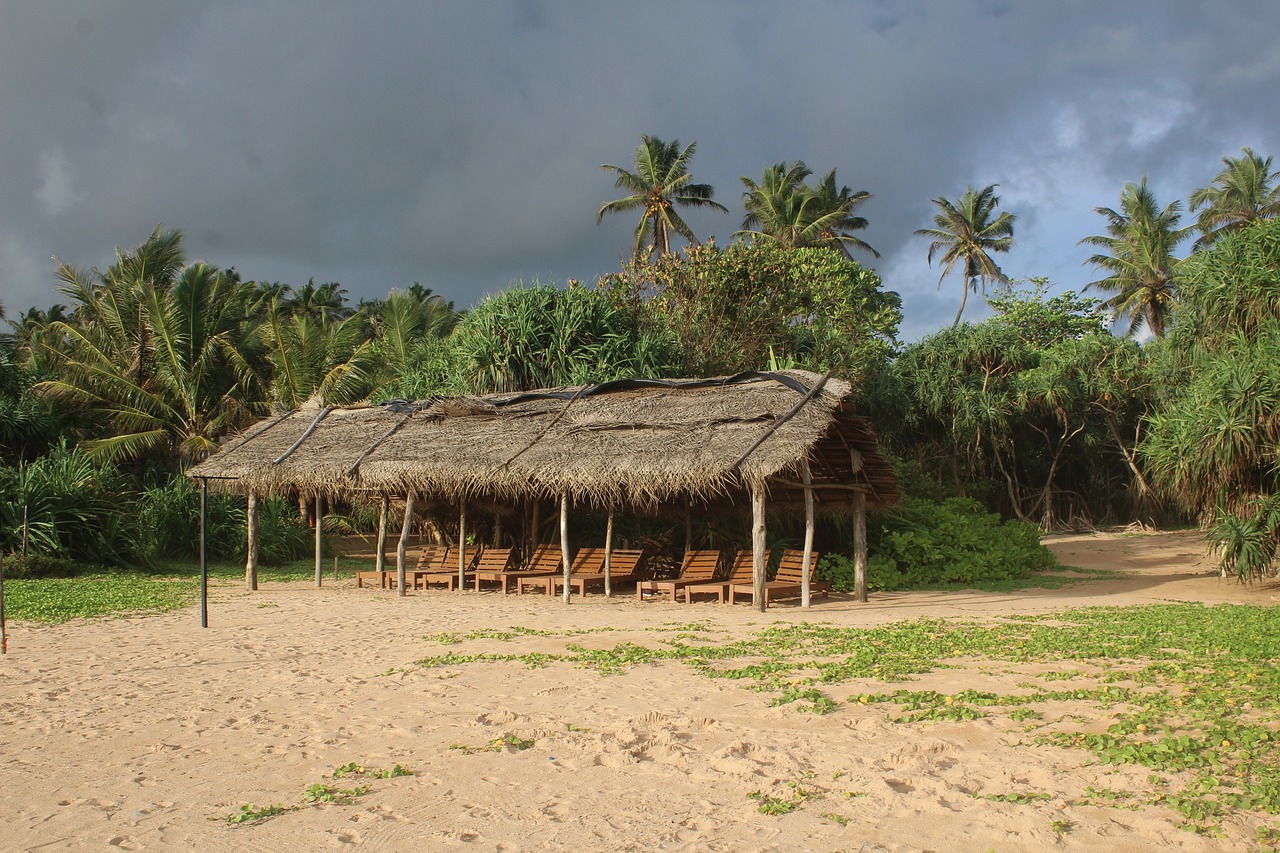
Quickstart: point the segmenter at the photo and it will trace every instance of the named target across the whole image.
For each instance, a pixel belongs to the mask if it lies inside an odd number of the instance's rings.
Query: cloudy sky
[[[642,133],[698,144],[692,171],[731,212],[690,214],[695,232],[726,242],[742,222],[740,175],[757,177],[767,163],[797,159],[875,197],[860,208],[872,225],[862,236],[884,256],[868,260],[905,300],[904,339],[950,324],[959,302],[959,281],[939,282],[913,229],[929,225],[933,196],[957,197],[969,184],[999,183],[1003,209],[1017,214],[1017,247],[1000,262],[1010,277],[1049,276],[1058,287],[1078,288],[1093,278],[1078,239],[1103,231],[1095,205],[1116,206],[1122,184],[1148,176],[1161,204],[1185,198],[1243,146],[1280,155],[1280,4],[1272,0],[954,0],[749,2],[745,0],[362,2],[231,0],[152,2],[14,0],[0,5],[0,298],[10,315],[58,301],[52,255],[80,266],[107,266],[116,247],[136,245],[160,222],[184,230],[189,258],[237,268],[247,280],[340,281],[355,300],[419,281],[464,307],[515,282],[589,280],[618,267],[636,222],[627,214],[594,221],[599,204],[619,195],[601,164],[629,165]]]

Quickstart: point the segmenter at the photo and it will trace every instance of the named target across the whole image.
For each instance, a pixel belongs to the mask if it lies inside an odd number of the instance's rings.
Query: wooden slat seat
[[[764,590],[764,604],[766,609],[770,601],[775,599],[797,597],[802,594],[803,571],[803,550],[788,550],[783,552],[775,579],[766,582]],[[824,598],[828,598],[831,586],[829,582],[814,580],[813,574],[821,555],[817,552],[812,552],[809,570],[811,592],[819,593]],[[754,596],[754,583],[729,585],[729,603],[734,603],[736,598],[744,596],[750,598]]]
[[[604,564],[606,552],[604,548],[582,548],[575,556],[571,566],[570,590],[584,596],[589,587],[598,585],[603,591],[605,584]],[[637,579],[644,554],[643,549],[617,549],[610,554],[610,583],[628,583]],[[530,584],[540,586],[551,596],[564,589],[563,572],[546,578],[532,580]]]
[[[732,584],[741,583],[749,584],[753,583],[754,567],[753,551],[740,549],[735,555],[728,578],[723,580],[689,584],[683,587],[685,602],[690,603],[694,595],[705,594],[716,594],[718,603],[725,603],[728,599],[729,589]],[[770,552],[766,551],[764,555],[766,570],[770,559]]]
[[[694,550],[686,552],[682,562],[680,575],[677,579],[644,580],[637,583],[637,600],[644,600],[645,594],[666,593],[672,602],[676,601],[677,592],[684,587],[696,583],[704,583],[714,580],[721,558],[721,552],[717,550]]]
[[[475,576],[476,589],[479,590],[481,581],[496,581],[500,583],[504,593],[509,592],[509,584],[514,581],[517,586],[521,580],[529,578],[547,577],[562,571],[561,565],[562,551],[558,545],[540,545],[535,550],[528,563],[520,568],[512,568],[511,564],[514,560],[513,554],[505,568],[482,570],[480,564],[476,565]],[[501,549],[510,554],[510,549]]]

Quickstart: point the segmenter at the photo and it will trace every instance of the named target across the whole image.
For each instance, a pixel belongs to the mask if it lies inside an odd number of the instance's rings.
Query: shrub
[[[1037,530],[1032,525],[1014,521],[1002,523],[997,515],[986,512],[974,499],[954,497],[938,503],[907,497],[901,510],[880,516],[870,545],[871,555],[868,561],[868,588],[872,591],[966,585],[1027,578],[1031,573],[1056,566],[1054,556],[1040,544]],[[840,591],[852,591],[854,583],[853,561],[839,554],[824,556],[817,573]]]

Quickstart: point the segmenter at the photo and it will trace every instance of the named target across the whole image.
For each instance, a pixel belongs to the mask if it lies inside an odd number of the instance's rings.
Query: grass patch
[[[13,620],[27,620],[47,624],[63,623],[75,619],[106,618],[167,612],[194,604],[199,594],[199,569],[192,561],[172,561],[143,568],[130,568],[104,571],[100,568],[71,577],[51,577],[24,579],[5,579],[6,617]],[[298,560],[281,566],[260,567],[258,575],[261,583],[311,580],[314,576],[314,561]],[[214,586],[244,582],[243,563],[209,563],[210,583]],[[340,576],[349,579],[357,566],[363,567],[366,561],[352,560],[344,562],[340,557]],[[331,560],[323,580],[332,581],[332,564]]]

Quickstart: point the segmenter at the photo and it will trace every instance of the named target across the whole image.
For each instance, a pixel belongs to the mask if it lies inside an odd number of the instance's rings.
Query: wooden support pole
[[[564,586],[563,599],[565,604],[571,603],[571,589],[570,585],[571,575],[571,568],[570,547],[568,531],[568,519],[569,499],[568,494],[563,494],[560,501],[560,539],[562,554],[562,565]]]
[[[854,495],[854,539],[855,597],[857,601],[864,602],[868,601],[867,584],[867,538],[866,515],[866,495],[863,491]]]
[[[315,497],[315,530],[314,553],[315,564],[314,569],[314,586],[319,589],[322,585],[322,532],[323,510],[323,498],[318,492]]]
[[[808,609],[811,605],[811,579],[810,562],[812,558],[815,532],[815,507],[810,464],[807,455],[801,462],[801,472],[804,485],[805,511],[805,534],[803,550],[801,589],[801,608]]]
[[[605,541],[604,581],[605,597],[612,597],[611,560],[611,556],[613,548],[613,542],[615,515],[615,508],[610,506],[608,512]]]
[[[258,588],[258,581],[257,572],[259,557],[259,524],[258,497],[254,489],[249,489],[247,503],[247,550],[245,582],[247,590],[255,592]]]
[[[201,478],[200,505],[200,532],[199,551],[201,628],[208,628],[207,594],[208,580],[207,545],[207,478]]]
[[[753,602],[756,609],[763,613],[766,609],[765,595],[766,573],[766,562],[765,558],[766,546],[765,498],[763,486],[759,484],[752,484],[752,507],[753,525],[752,538],[753,560]]]
[[[466,534],[467,508],[465,499],[460,501],[459,522],[459,551],[458,584],[459,590],[465,589],[465,575],[467,564]],[[479,589],[479,580],[477,576],[477,592]]]
[[[694,548],[694,526],[691,499],[686,499],[685,528],[685,554],[689,553]]]
[[[377,548],[375,558],[375,570],[380,573],[385,570],[385,550],[390,499],[388,495],[383,495],[380,500],[377,540]]]
[[[411,490],[406,497],[406,503],[402,526],[397,546],[397,594],[402,597],[406,595],[406,553],[408,540],[411,532],[414,509],[415,496]]]
[[[536,497],[532,499],[531,518],[531,528],[528,546],[530,553],[536,548],[540,541],[541,509],[541,503]]]

